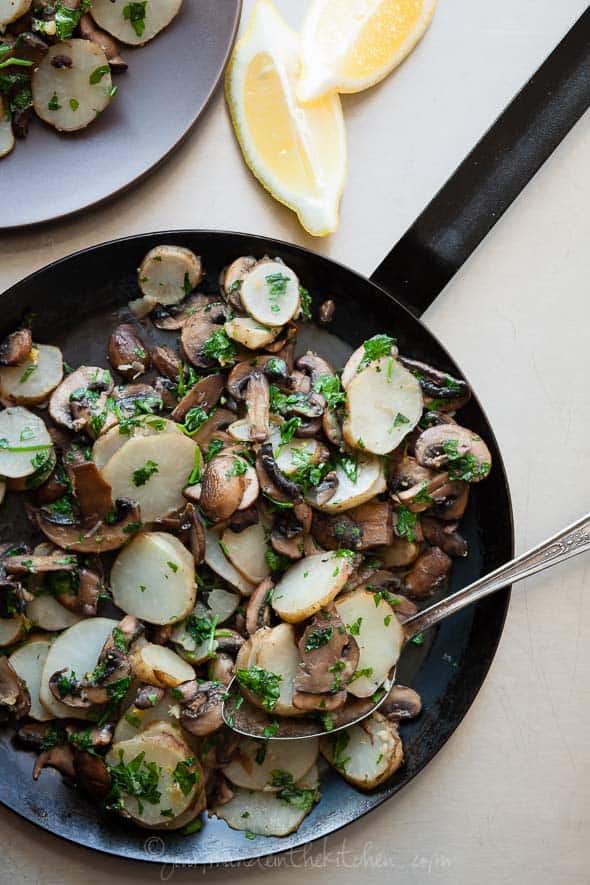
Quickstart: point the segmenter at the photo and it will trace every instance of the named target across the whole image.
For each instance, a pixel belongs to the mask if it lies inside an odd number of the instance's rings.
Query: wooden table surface
[[[237,875],[250,883],[312,883],[397,881],[401,883],[579,885],[590,881],[590,559],[581,557],[515,589],[502,642],[488,678],[468,716],[442,752],[402,793],[361,821],[304,852],[237,869],[206,871],[208,881],[224,883]],[[278,236],[310,247],[369,274],[495,117],[584,9],[584,0],[498,0],[493,4],[442,0],[433,25],[414,55],[379,88],[344,100],[349,135],[350,171],[339,231],[328,240],[310,240],[291,214],[268,199],[246,171],[231,133],[222,95],[218,94],[199,126],[172,160],[134,191],[88,215],[0,239],[0,290],[47,262],[86,246],[129,233],[180,227],[232,229]],[[453,353],[477,391],[494,426],[506,460],[514,502],[518,550],[539,541],[589,510],[590,366],[589,346],[590,288],[590,117],[586,115],[426,315],[426,322]],[[159,880],[198,881],[202,872],[122,862],[70,846],[2,810],[1,883],[130,883]],[[295,0],[276,0],[285,15],[296,25],[305,4]]]

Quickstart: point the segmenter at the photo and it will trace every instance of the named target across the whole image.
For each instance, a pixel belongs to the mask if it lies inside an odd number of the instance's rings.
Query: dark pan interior
[[[400,682],[414,686],[423,698],[424,712],[416,721],[401,728],[407,761],[391,782],[369,795],[360,794],[328,769],[323,775],[323,798],[296,833],[283,839],[260,837],[250,841],[217,820],[205,820],[202,832],[190,837],[171,834],[153,835],[103,816],[55,772],[46,769],[36,785],[31,779],[32,755],[15,750],[9,729],[0,733],[1,799],[6,806],[47,830],[85,846],[127,858],[173,863],[213,864],[253,858],[292,849],[325,836],[365,814],[398,791],[428,763],[462,720],[483,682],[499,641],[510,596],[505,590],[440,624],[421,647],[410,647],[403,655],[399,670]],[[73,255],[27,278],[2,296],[1,334],[8,333],[25,313],[36,313],[35,338],[62,346],[65,359],[73,365],[87,363],[106,366],[106,342],[113,325],[125,314],[127,301],[137,296],[136,269],[148,249],[165,242],[187,246],[202,256],[208,272],[206,284],[215,291],[220,268],[241,254],[280,256],[293,267],[312,294],[316,308],[326,296],[334,299],[338,308],[329,331],[311,326],[300,336],[299,348],[316,347],[340,368],[350,350],[375,333],[386,331],[398,338],[401,351],[461,376],[460,370],[430,332],[378,287],[346,268],[294,246],[253,236],[229,233],[189,231],[143,235],[113,242]],[[495,463],[492,475],[473,492],[463,526],[471,548],[469,558],[454,565],[451,590],[456,590],[511,558],[513,547],[511,504],[504,469],[491,428],[480,406],[474,399],[462,413],[464,422],[487,440]],[[9,497],[0,515],[0,539],[14,538],[15,519],[22,506]],[[476,748],[469,763],[476,764]]]

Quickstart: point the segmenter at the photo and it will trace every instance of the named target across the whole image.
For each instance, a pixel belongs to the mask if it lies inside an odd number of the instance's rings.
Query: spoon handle
[[[567,560],[590,549],[590,513],[532,549],[464,588],[412,616],[404,622],[404,631],[409,639],[454,613],[500,589]]]

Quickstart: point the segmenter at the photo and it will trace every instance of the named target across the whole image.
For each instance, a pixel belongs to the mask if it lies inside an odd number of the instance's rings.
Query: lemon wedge
[[[247,164],[265,188],[279,201],[294,211],[305,229],[314,236],[324,236],[337,229],[339,205],[346,178],[346,135],[340,100],[336,94],[304,106],[296,98],[296,88],[301,72],[299,37],[286,24],[270,0],[259,0],[254,10],[247,31],[235,47],[226,76],[226,95],[234,128]]]
[[[304,22],[301,34],[303,71],[297,90],[298,99],[303,102],[314,102],[334,92],[353,93],[369,88],[387,76],[412,50],[425,32],[433,16],[437,0],[313,0]]]

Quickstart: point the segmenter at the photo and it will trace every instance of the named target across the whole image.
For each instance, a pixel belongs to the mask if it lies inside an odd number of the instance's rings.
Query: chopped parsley
[[[24,384],[30,377],[38,368],[38,363],[30,363],[27,367],[21,376],[19,380],[19,384]]]
[[[350,741],[350,737],[345,731],[341,731],[332,738],[332,763],[334,767],[344,772],[347,764],[352,757],[344,755]]]
[[[194,757],[190,757],[178,763],[173,773],[173,780],[179,787],[184,796],[188,796],[199,779],[198,772],[190,770],[196,761]]]
[[[342,388],[340,378],[336,375],[325,374],[318,377],[314,384],[314,390],[324,396],[327,404],[330,408],[334,409],[343,404],[347,398]]]
[[[364,354],[360,362],[358,370],[361,370],[375,361],[387,356],[391,356],[391,349],[397,343],[395,339],[385,334],[377,334],[363,343]]]
[[[116,765],[107,764],[111,782],[111,787],[104,804],[108,809],[119,810],[122,806],[122,794],[133,797],[137,800],[138,809],[142,814],[145,803],[157,805],[161,797],[161,793],[158,789],[159,784],[160,770],[155,762],[145,762],[145,752],[139,754],[127,764],[123,761],[124,755],[121,749],[119,755],[120,762]]]
[[[317,788],[311,789],[306,789],[295,786],[292,774],[283,770],[275,770],[271,772],[271,785],[276,788],[278,787],[277,798],[285,804],[290,805],[302,811],[308,812],[319,799],[319,792]]]
[[[301,307],[301,314],[305,320],[312,320],[312,298],[308,290],[304,286],[299,286],[299,292]]]
[[[225,475],[227,479],[234,477],[238,477],[243,475],[247,472],[248,466],[246,462],[242,459],[234,457],[232,467],[227,471]]]
[[[350,634],[354,636],[360,635],[360,630],[362,622],[362,617],[359,617],[353,624],[347,625],[347,629]]]
[[[368,667],[357,670],[356,669],[348,681],[348,685],[359,678],[371,678],[374,671],[372,667]]]
[[[237,354],[237,350],[235,344],[228,336],[224,329],[222,328],[211,333],[205,341],[202,348],[204,356],[219,363],[223,367],[229,367],[234,365]]]
[[[60,105],[58,96],[55,91],[49,101],[47,106],[49,110],[54,111],[61,109],[61,105]]]
[[[319,648],[329,643],[333,635],[333,628],[331,625],[326,627],[320,627],[316,628],[309,633],[306,639],[305,646],[305,651],[309,652]]]
[[[397,512],[397,523],[395,527],[396,534],[400,537],[412,542],[416,541],[417,536],[416,532],[417,520],[417,516],[413,513],[404,505],[402,505]]]
[[[410,423],[410,420],[406,416],[399,412],[395,416],[393,423],[393,427],[396,428]]]
[[[133,471],[132,476],[134,485],[138,487],[145,485],[153,475],[159,472],[158,464],[152,460],[147,460],[144,466]]]
[[[185,434],[191,436],[197,432],[210,418],[210,414],[207,410],[200,406],[189,409],[185,416],[183,424],[178,425]]]
[[[141,0],[141,2],[132,2],[126,5],[123,10],[123,18],[131,24],[137,36],[141,37],[145,30],[145,21],[147,0]]]
[[[447,456],[449,464],[449,478],[452,480],[459,480],[467,482],[472,482],[487,477],[492,465],[488,462],[479,463],[478,459],[471,453],[460,455],[458,449],[458,440],[450,439],[444,442],[442,447],[444,452]]]
[[[204,456],[205,460],[205,463],[209,463],[213,458],[223,450],[224,444],[222,440],[218,438],[213,438],[210,442]]]
[[[420,632],[413,637],[410,640],[412,644],[417,646],[421,646],[423,645],[425,640],[424,639],[423,633]]]
[[[282,676],[263,669],[256,666],[246,669],[237,669],[237,680],[241,687],[245,688],[258,696],[261,700],[263,707],[269,711],[273,710],[280,696],[280,684]]]
[[[276,313],[280,313],[280,307],[278,303],[278,298],[286,294],[287,288],[290,281],[289,277],[280,273],[273,273],[265,277],[265,279],[269,289],[269,300],[271,303],[271,312]]]
[[[92,71],[89,77],[89,81],[90,85],[98,85],[104,76],[110,73],[110,68],[108,64],[97,67],[97,68]]]
[[[78,100],[74,98],[70,98],[69,102],[70,108],[71,110],[75,112],[79,107],[79,102]]]
[[[302,423],[301,418],[294,416],[280,425],[280,433],[281,443],[284,445],[288,443],[296,433]]]

